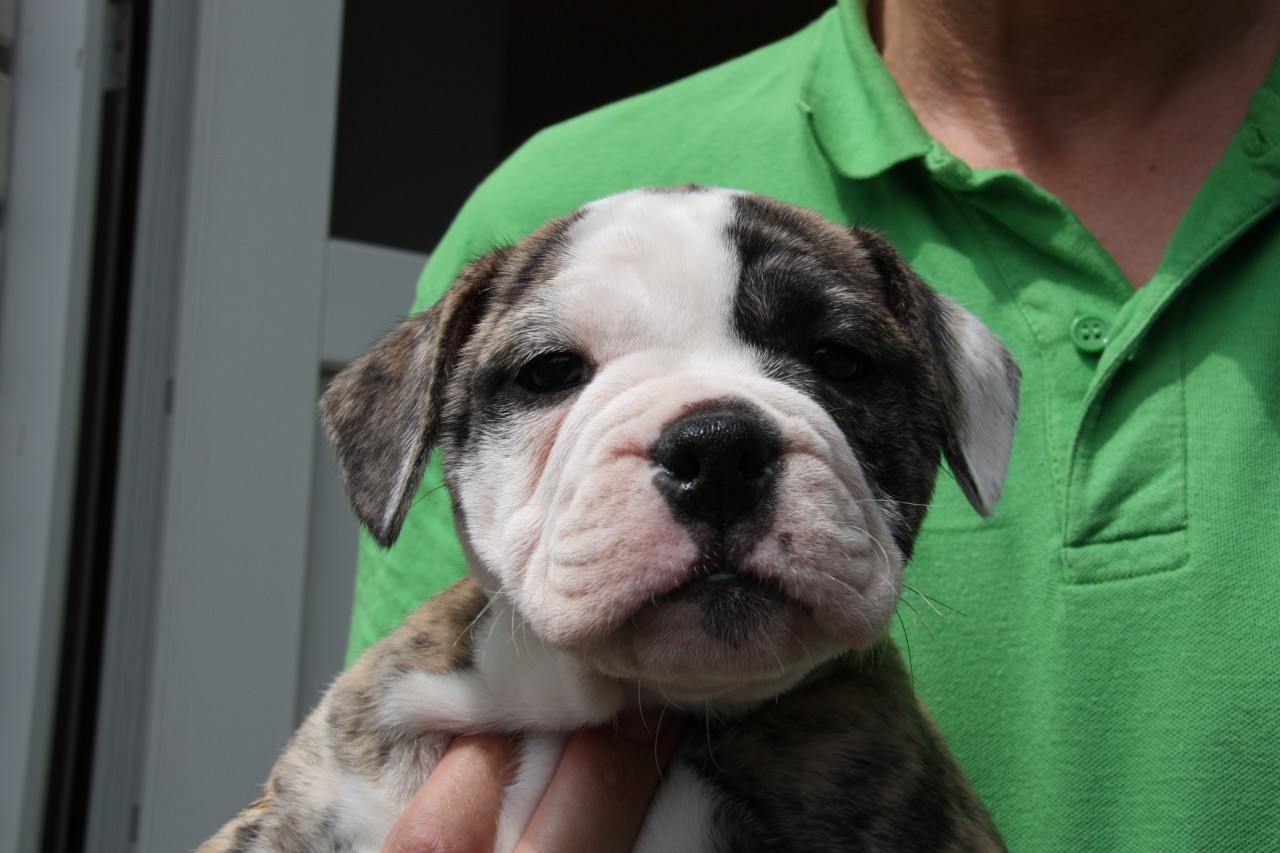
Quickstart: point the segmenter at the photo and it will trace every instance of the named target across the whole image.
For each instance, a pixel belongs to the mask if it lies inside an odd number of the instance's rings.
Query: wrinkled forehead
[[[541,229],[516,247],[499,310],[490,318],[489,353],[496,359],[512,359],[557,349],[578,351],[600,362],[634,351],[671,351],[718,355],[758,351],[791,328],[830,324],[833,336],[865,332],[864,324],[874,325],[880,296],[871,288],[862,249],[845,231],[813,214],[748,193],[710,188],[687,188],[666,190],[638,190],[603,199]]]

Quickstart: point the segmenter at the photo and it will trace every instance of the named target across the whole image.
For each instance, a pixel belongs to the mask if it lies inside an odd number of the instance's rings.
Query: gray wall
[[[339,0],[281,0],[271,3],[153,3],[150,64],[110,587],[87,850],[189,850],[252,797],[291,730],[341,664],[349,613],[356,530],[315,427],[315,402],[324,379],[404,315],[424,256],[329,239],[328,214],[341,16]],[[0,317],[0,674],[0,851],[37,850],[54,704],[85,328],[88,299],[106,10],[103,1],[26,2],[11,66],[14,86],[13,176],[5,206]]]
[[[33,850],[38,836],[50,738],[66,564],[88,286],[101,60],[102,8],[90,2],[41,3],[27,0],[12,49],[12,122],[3,227],[4,249],[0,281],[0,679],[0,850]],[[0,21],[12,13],[11,4],[1,4]]]

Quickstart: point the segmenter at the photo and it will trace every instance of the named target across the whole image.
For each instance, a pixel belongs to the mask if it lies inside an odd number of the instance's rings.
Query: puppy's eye
[[[536,393],[550,393],[570,388],[585,383],[590,377],[590,370],[579,356],[568,352],[552,352],[537,357],[526,363],[516,374],[516,382],[527,390]]]
[[[816,347],[811,356],[811,362],[820,373],[829,378],[840,381],[847,381],[859,378],[867,372],[867,363],[865,358],[857,351],[847,346],[834,342],[825,342]]]

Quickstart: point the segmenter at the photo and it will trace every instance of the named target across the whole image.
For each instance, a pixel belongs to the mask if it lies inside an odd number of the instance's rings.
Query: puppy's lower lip
[[[688,598],[703,599],[707,597],[718,598],[723,595],[749,595],[761,598],[774,598],[780,600],[787,598],[779,584],[733,566],[715,566],[696,571],[686,580],[668,594],[669,598]]]

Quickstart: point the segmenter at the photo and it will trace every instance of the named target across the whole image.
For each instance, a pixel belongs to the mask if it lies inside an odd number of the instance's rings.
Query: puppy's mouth
[[[776,582],[761,578],[717,556],[703,560],[691,573],[688,579],[675,589],[655,599],[650,606],[658,610],[680,604],[695,608],[699,616],[701,626],[709,637],[733,647],[738,647],[762,629],[788,604],[795,605]]]
[[[757,701],[787,689],[816,663],[835,652],[835,641],[816,631],[811,608],[787,593],[781,584],[733,562],[711,557],[697,563],[678,586],[645,602],[619,630],[590,654],[590,664],[608,676],[636,683],[636,688],[656,701],[698,702],[714,700],[718,702]]]

